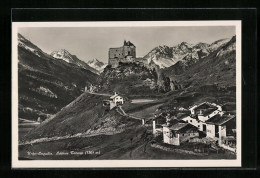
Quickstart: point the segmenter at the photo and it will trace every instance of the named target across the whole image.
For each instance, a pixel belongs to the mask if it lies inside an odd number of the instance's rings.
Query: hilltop
[[[107,66],[102,73],[99,78],[99,82],[101,86],[101,90],[110,92],[116,91],[120,93],[128,96],[139,95],[141,96],[150,94],[150,96],[155,95],[169,91],[170,91],[170,81],[161,71],[154,68],[150,69],[135,63],[122,63],[120,62],[118,68],[111,68],[111,66]]]

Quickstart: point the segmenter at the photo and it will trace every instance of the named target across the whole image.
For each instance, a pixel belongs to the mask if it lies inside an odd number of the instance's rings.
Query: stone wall
[[[136,57],[136,50],[135,46],[121,46],[123,47],[115,48],[110,48],[109,51],[108,58],[109,56],[108,64],[112,66],[114,68],[118,66],[119,62],[134,62],[134,60]]]

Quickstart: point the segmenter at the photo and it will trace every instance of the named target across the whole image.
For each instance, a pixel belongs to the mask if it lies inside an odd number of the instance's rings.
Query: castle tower
[[[114,68],[118,66],[119,62],[133,62],[133,61],[136,57],[136,48],[134,44],[129,41],[124,40],[124,43],[122,47],[116,48],[109,48],[108,57],[109,58],[108,63],[110,65]]]

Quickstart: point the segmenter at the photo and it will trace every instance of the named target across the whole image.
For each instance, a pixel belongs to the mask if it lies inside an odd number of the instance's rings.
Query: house
[[[110,100],[117,105],[122,105],[124,102],[123,97],[118,95],[115,91],[115,94],[114,95],[110,97]]]
[[[184,142],[186,142],[196,137],[199,137],[199,133],[197,127],[194,126],[188,123],[184,123],[180,122],[176,121],[178,122],[171,124],[169,121],[168,123],[163,125],[163,142],[168,144],[175,145],[179,145]]]
[[[214,103],[204,102],[198,105],[195,105],[190,108],[189,109],[191,113],[191,115],[187,117],[182,119],[183,120],[195,126],[201,131],[205,132],[205,134],[207,130],[207,126],[206,121],[218,114],[223,115],[222,107],[221,106]]]
[[[208,118],[213,116],[221,112],[222,112],[222,110],[221,106],[218,105],[214,103],[204,102],[198,105],[195,105],[193,106],[189,109],[192,115],[196,115],[200,116],[199,119],[203,121],[207,120]]]
[[[120,96],[115,92],[116,93],[112,96],[111,96],[109,100],[103,100],[103,106],[105,107],[109,107],[110,110],[117,106],[122,105],[124,102],[124,100],[122,96]]]
[[[198,130],[206,132],[206,123],[201,121],[202,120],[199,120],[197,116],[186,116],[188,117],[184,117],[182,120],[198,128]]]
[[[214,113],[216,116],[218,108],[215,106],[209,103],[207,103],[205,102],[194,109],[193,113],[198,116],[198,119],[203,122],[204,122],[210,118],[210,117],[214,116]]]
[[[207,137],[213,138],[219,145],[220,146],[225,147],[225,145],[227,145],[231,143],[234,144],[236,136],[235,132],[234,132],[236,128],[236,117],[233,115],[226,115],[228,114],[222,115],[218,114],[207,120]]]

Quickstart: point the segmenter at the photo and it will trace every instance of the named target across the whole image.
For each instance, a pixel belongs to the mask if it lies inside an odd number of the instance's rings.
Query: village
[[[221,106],[214,103],[204,102],[193,105],[188,108],[179,107],[175,107],[169,110],[156,109],[154,112],[154,118],[142,118],[134,117],[126,113],[123,109],[124,102],[124,97],[115,92],[114,95],[110,96],[107,100],[103,100],[103,107],[109,110],[115,109],[120,112],[120,114],[127,116],[133,119],[137,119],[141,120],[140,124],[144,126],[152,129],[152,133],[157,145],[166,145],[176,148],[176,146],[184,146],[189,144],[187,143],[197,143],[199,144],[194,144],[192,149],[196,152],[208,152],[211,150],[218,152],[228,150],[236,154],[236,116],[225,111],[223,111]],[[90,94],[95,92],[92,89]],[[93,89],[93,87],[89,88]]]

